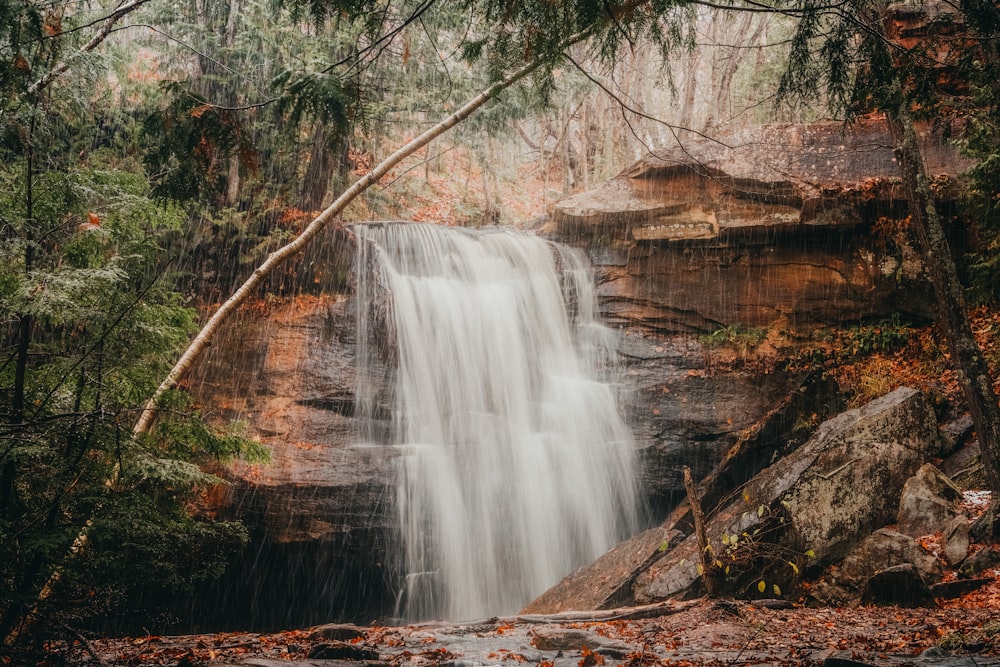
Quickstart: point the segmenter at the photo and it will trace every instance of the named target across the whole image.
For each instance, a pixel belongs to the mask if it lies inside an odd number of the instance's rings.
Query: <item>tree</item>
[[[964,291],[932,192],[914,127],[914,116],[939,117],[972,112],[982,121],[996,114],[997,38],[1000,34],[1000,9],[994,3],[971,2],[926,9],[927,36],[916,41],[892,32],[891,11],[883,4],[857,0],[831,5],[807,1],[795,5],[803,14],[792,41],[788,68],[782,81],[784,96],[810,97],[820,90],[828,91],[831,107],[851,118],[870,111],[883,112],[889,122],[909,206],[911,224],[922,251],[925,267],[935,292],[954,365],[978,435],[993,503],[975,529],[994,538],[1000,537],[1000,410],[986,360],[969,323]],[[964,78],[981,87],[986,84],[993,94],[978,106],[965,90]],[[990,177],[989,157],[973,176],[980,178],[980,192],[997,192],[997,182],[981,183]]]
[[[183,220],[181,209],[155,201],[134,152],[137,125],[119,106],[110,87],[95,85],[104,71],[89,57],[127,7],[138,7],[142,2],[128,3],[106,15],[72,15],[53,11],[50,3],[0,2],[0,251],[0,340],[3,346],[0,373],[0,628],[6,644],[29,642],[24,619],[45,617],[50,623],[77,625],[109,611],[107,606],[127,600],[137,583],[147,583],[150,570],[159,572],[162,587],[187,586],[218,573],[231,551],[247,539],[242,526],[197,518],[188,511],[190,501],[216,478],[201,471],[197,463],[260,451],[236,433],[217,433],[207,428],[183,394],[165,397],[166,415],[155,432],[133,439],[130,427],[135,415],[166,369],[167,360],[195,329],[195,313],[173,288],[171,260],[162,253],[166,238],[178,232]],[[69,560],[61,557],[86,525],[92,548]],[[56,570],[61,571],[62,593],[39,602],[38,591]],[[88,40],[84,29],[71,30],[81,24],[95,26]]]

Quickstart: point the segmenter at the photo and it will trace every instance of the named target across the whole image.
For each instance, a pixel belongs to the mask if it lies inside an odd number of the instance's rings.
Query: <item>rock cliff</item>
[[[693,135],[674,148],[646,157],[596,189],[559,201],[552,209],[552,227],[558,239],[590,248],[593,261],[600,269],[600,291],[609,322],[667,333],[706,332],[729,325],[792,327],[797,331],[896,311],[925,316],[931,313],[918,256],[902,225],[890,222],[907,216],[889,132],[881,119],[866,119],[849,128],[838,122],[756,127],[710,139]],[[969,166],[941,132],[924,128],[920,134],[930,173],[936,177],[937,192],[945,206],[955,197],[954,177]]]
[[[690,465],[699,479],[710,473],[734,444],[756,431],[759,450],[777,457],[791,440],[793,414],[773,422],[776,406],[800,394],[799,408],[820,421],[837,407],[818,383],[803,393],[803,373],[756,370],[737,364],[721,372],[694,333],[710,333],[724,327],[754,326],[806,337],[817,327],[900,311],[929,316],[932,305],[904,225],[889,221],[906,217],[885,127],[871,119],[845,135],[840,123],[760,128],[716,141],[698,138],[632,166],[611,182],[556,204],[547,228],[554,238],[586,249],[595,265],[602,313],[621,332],[626,417],[634,429],[651,523],[660,521],[682,496],[681,467]],[[219,419],[244,419],[273,452],[270,466],[233,465],[221,473],[232,483],[214,509],[222,516],[243,518],[252,530],[253,544],[225,580],[190,605],[197,609],[228,609],[225,621],[204,612],[196,621],[215,626],[271,627],[310,624],[340,618],[368,621],[391,614],[398,585],[397,551],[393,545],[394,489],[391,450],[359,445],[353,404],[355,339],[352,295],[332,292],[322,297],[259,304],[221,336],[186,384]],[[943,202],[952,197],[951,178],[966,165],[941,137],[925,131],[923,138]],[[771,461],[748,463],[751,475]],[[342,276],[347,265],[328,271]]]

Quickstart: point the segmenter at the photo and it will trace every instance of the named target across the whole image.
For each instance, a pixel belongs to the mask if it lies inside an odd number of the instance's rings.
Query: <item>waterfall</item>
[[[630,432],[619,415],[614,387],[615,333],[598,323],[590,265],[582,252],[514,231],[461,229],[414,223],[373,223],[353,227],[358,237],[359,409],[375,414],[380,399],[366,383],[382,358],[395,366],[390,395],[381,397],[391,415],[390,444],[399,449],[397,501],[405,563],[405,588],[400,612],[410,619],[433,618],[467,619],[515,612],[575,568],[593,560],[636,529],[635,452]],[[373,326],[386,341],[381,349],[373,343]]]

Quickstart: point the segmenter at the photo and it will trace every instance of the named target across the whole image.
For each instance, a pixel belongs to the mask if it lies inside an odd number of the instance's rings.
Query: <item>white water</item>
[[[368,327],[379,311],[393,331],[398,361],[393,400],[393,443],[402,449],[397,495],[406,570],[401,612],[409,619],[435,618],[468,619],[515,612],[575,568],[596,558],[636,529],[637,517],[633,443],[628,429],[618,414],[614,389],[607,380],[614,368],[614,334],[595,320],[596,300],[587,261],[582,253],[531,236],[508,231],[474,231],[411,223],[356,225],[359,242],[359,343],[362,377],[371,372],[373,354]],[[375,400],[362,386],[358,401]]]

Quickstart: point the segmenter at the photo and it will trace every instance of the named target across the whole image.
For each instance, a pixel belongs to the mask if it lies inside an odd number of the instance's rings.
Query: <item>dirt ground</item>
[[[336,626],[332,629],[306,629],[267,634],[247,633],[177,636],[152,636],[91,640],[82,637],[50,644],[42,664],[167,665],[179,667],[237,665],[263,667],[356,664],[360,667],[403,667],[537,664],[542,667],[653,666],[826,665],[830,667],[850,667],[851,661],[875,665],[1000,665],[1000,570],[992,570],[993,581],[978,590],[930,608],[873,607],[819,608],[774,601],[754,602],[708,598],[662,605],[651,618],[589,622],[568,619],[512,617],[459,625],[432,623],[399,627]]]

